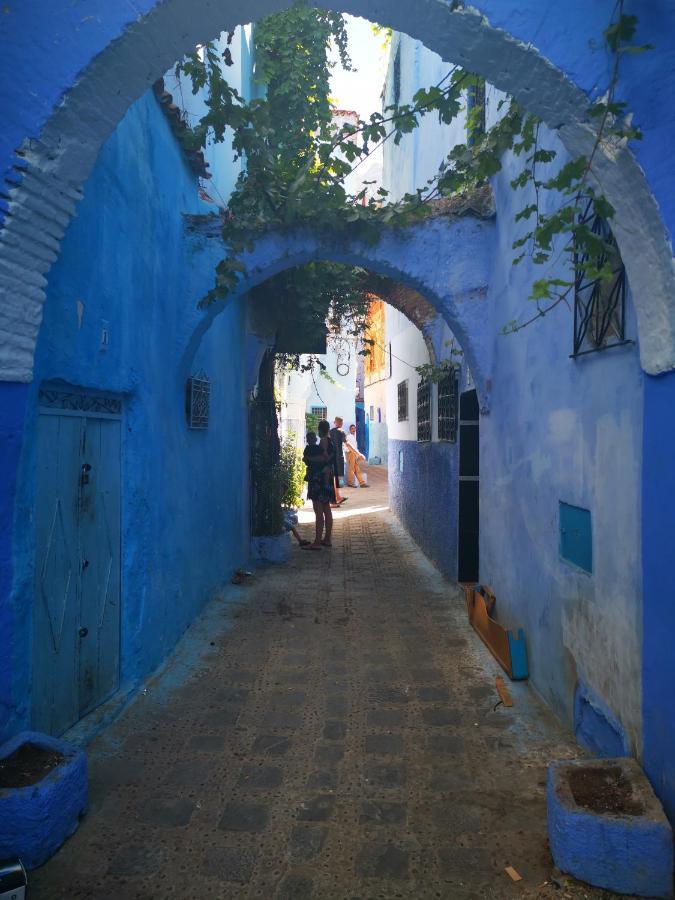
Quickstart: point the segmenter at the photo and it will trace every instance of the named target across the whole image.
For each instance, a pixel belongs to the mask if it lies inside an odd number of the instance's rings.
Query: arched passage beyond
[[[243,257],[247,273],[240,283],[239,294],[245,293],[283,270],[318,260],[324,260],[358,266],[397,282],[402,289],[384,298],[423,329],[425,315],[429,321],[436,315],[442,317],[462,347],[467,364],[472,371],[482,408],[486,411],[488,404],[491,342],[486,328],[488,293],[487,289],[492,257],[495,250],[495,226],[493,216],[440,217],[402,229],[385,231],[376,245],[341,238],[329,232],[322,233],[303,231],[269,234],[259,239],[252,250]],[[210,305],[188,343],[181,367],[181,377],[189,370],[201,340],[230,300],[226,300]],[[196,244],[195,253],[201,251],[209,255],[222,246],[219,238],[207,236],[219,231],[213,218],[191,226]],[[420,321],[413,321],[412,310],[404,305],[411,297],[415,295]]]
[[[208,0],[147,0],[134,6],[135,19],[111,11],[99,0],[101,11],[77,22],[63,11],[63,32],[73,32],[72,45],[64,41],[63,59],[53,58],[50,74],[40,87],[52,99],[38,105],[32,114],[22,110],[8,132],[16,147],[25,136],[17,169],[13,170],[0,251],[0,292],[3,296],[0,317],[0,379],[29,382],[44,293],[45,276],[58,253],[59,245],[100,147],[127,109],[157,77],[196,44],[224,30],[286,8],[287,0],[255,0],[245,5],[233,0],[215,4]],[[569,48],[561,45],[560,31],[538,32],[542,52],[517,40],[473,9],[455,9],[440,0],[424,0],[417,4],[371,0],[342,0],[339,9],[391,26],[420,40],[440,55],[484,76],[555,128],[570,153],[588,152],[593,142],[593,130],[586,120],[587,95],[542,55],[548,51],[570,63]],[[618,145],[611,154],[597,159],[596,168],[604,192],[617,211],[615,231],[635,299],[643,369],[654,375],[675,367],[675,279],[670,248],[659,211],[643,173],[629,150]],[[593,85],[602,82],[602,60],[579,67],[579,79]],[[584,28],[597,27],[598,35],[606,23],[584,13]],[[23,64],[20,40],[8,60]],[[46,28],[59,15],[46,9]],[[12,145],[4,148],[8,167],[12,162]],[[569,29],[577,45],[581,39],[575,29]]]

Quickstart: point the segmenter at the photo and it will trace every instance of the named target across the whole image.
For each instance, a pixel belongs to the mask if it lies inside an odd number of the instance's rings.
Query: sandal
[[[310,542],[309,541],[307,546],[301,546],[302,549],[307,550],[315,551],[319,551],[321,550],[321,546],[316,546]]]
[[[327,547],[332,547],[332,543],[328,542],[327,542],[324,540],[322,540],[321,545]]]
[[[312,542],[308,540],[302,539],[299,543],[300,548],[301,547],[305,547],[310,546]]]

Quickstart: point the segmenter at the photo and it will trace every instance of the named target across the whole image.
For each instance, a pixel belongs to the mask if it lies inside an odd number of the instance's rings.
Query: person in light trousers
[[[367,458],[358,450],[356,434],[356,426],[351,424],[345,442],[345,448],[347,455],[347,485],[354,486],[357,480],[360,487],[369,487],[360,469],[360,461]]]

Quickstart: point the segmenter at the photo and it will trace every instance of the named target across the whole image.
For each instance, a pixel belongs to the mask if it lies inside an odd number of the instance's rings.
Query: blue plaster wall
[[[659,377],[645,377],[644,404],[642,510],[643,591],[645,599],[643,643],[643,760],[645,768],[671,820],[675,822],[675,703],[672,689],[675,682],[675,653],[672,645],[675,632],[675,609],[672,566],[675,529],[675,471],[673,448],[675,444],[675,374]]]
[[[520,168],[516,161],[507,158],[503,173],[494,180],[499,248],[490,288],[494,340],[491,412],[481,418],[481,497],[480,578],[495,589],[500,617],[507,625],[525,627],[532,683],[570,726],[574,724],[574,696],[580,679],[597,695],[625,734],[630,752],[639,753],[642,747],[641,696],[642,632],[641,484],[642,470],[643,380],[636,343],[571,360],[573,334],[572,312],[563,304],[539,322],[514,335],[499,335],[502,325],[524,314],[524,302],[535,274],[531,266],[511,266],[514,214],[528,199],[510,189],[509,181]],[[593,574],[585,573],[559,558],[559,505],[560,501],[591,510]],[[629,297],[627,317],[627,337],[637,341],[636,325]],[[554,135],[544,129],[541,146],[553,146],[566,158]],[[546,197],[552,209],[556,198]]]
[[[415,541],[446,577],[455,580],[457,575],[457,546],[458,460],[457,445],[448,443],[405,441],[390,439],[388,462],[390,505]],[[403,472],[399,471],[399,452],[403,452]]]
[[[44,380],[63,379],[66,383],[118,392],[124,395],[122,466],[122,683],[135,683],[160,663],[208,599],[217,594],[248,556],[247,485],[248,460],[245,391],[247,346],[243,300],[233,301],[214,322],[197,348],[191,370],[204,369],[211,378],[211,415],[208,431],[190,431],[185,423],[183,354],[197,323],[204,317],[196,303],[212,284],[214,257],[203,251],[194,254],[184,236],[182,213],[201,211],[196,182],[151,92],[134,104],[103,149],[49,278],[48,295],[36,359],[36,379],[28,389],[28,410],[17,502],[13,597],[15,670],[10,727],[30,721],[30,652],[35,540],[33,525],[35,448],[38,385]],[[100,350],[101,320],[108,322],[109,348]],[[77,316],[78,300],[83,304],[81,328]]]

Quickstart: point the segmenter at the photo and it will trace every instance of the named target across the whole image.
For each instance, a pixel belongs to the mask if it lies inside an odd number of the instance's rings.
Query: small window
[[[420,382],[418,386],[417,395],[417,440],[420,442],[426,442],[431,441],[432,433],[431,410],[431,382]]]
[[[399,106],[401,95],[401,47],[399,42],[395,54],[393,66],[393,106]]]
[[[561,502],[559,506],[560,552],[561,558],[588,573],[592,573],[592,539],[591,514],[589,510]]]
[[[374,421],[375,417],[374,412],[374,407],[375,406],[371,405],[369,411],[369,415],[370,421]]]
[[[438,383],[438,439],[442,441],[457,442],[458,420],[459,374],[456,369],[447,373]]]
[[[408,381],[406,380],[399,383],[397,388],[398,394],[398,420],[399,422],[408,420]]]
[[[589,199],[578,219],[578,224],[585,226],[603,242],[603,249],[595,255],[580,252],[575,248],[574,256],[575,270],[574,337],[573,357],[619,345],[629,343],[625,338],[625,309],[626,273],[615,239],[607,221],[594,212],[593,201]],[[592,278],[593,273],[608,265],[612,273],[610,279]]]
[[[327,419],[327,408],[324,406],[311,406],[311,415],[319,420],[319,421]]]
[[[187,424],[190,429],[202,430],[207,429],[209,423],[210,401],[210,380],[203,372],[188,378],[186,382],[185,393],[186,415]]]

